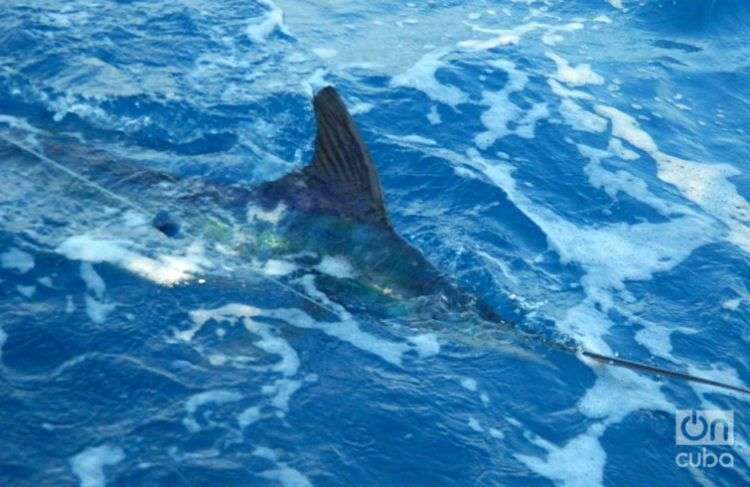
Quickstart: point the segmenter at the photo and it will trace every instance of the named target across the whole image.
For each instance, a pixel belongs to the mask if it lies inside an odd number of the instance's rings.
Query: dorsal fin
[[[375,223],[387,225],[387,217],[378,175],[371,156],[341,98],[333,87],[329,86],[317,92],[313,101],[316,123],[315,152],[313,160],[304,170],[305,174],[323,184],[328,196],[335,198],[349,216]]]
[[[375,166],[367,148],[341,98],[334,88],[329,86],[319,91],[314,97],[313,104],[316,121],[315,152],[312,162],[301,170],[286,175],[279,179],[263,184],[254,190],[268,207],[282,202],[302,212],[328,214],[386,227],[390,227],[384,204],[382,191]]]

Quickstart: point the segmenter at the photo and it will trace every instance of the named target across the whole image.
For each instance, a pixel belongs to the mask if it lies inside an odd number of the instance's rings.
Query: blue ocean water
[[[250,263],[211,240],[243,242],[242,228],[212,229],[200,238],[149,240],[143,226],[156,209],[191,204],[196,195],[138,192],[124,182],[97,188],[82,181],[99,167],[136,167],[202,182],[220,192],[229,185],[247,187],[277,178],[310,161],[314,131],[311,96],[323,86],[334,85],[344,97],[376,160],[392,224],[435,266],[527,331],[580,344],[588,349],[735,384],[749,384],[750,260],[750,90],[750,5],[741,0],[603,0],[368,2],[277,0],[88,1],[5,0],[0,8],[0,325],[0,484],[7,485],[744,485],[750,482],[747,396],[555,356],[530,357],[488,345],[457,324],[423,329],[358,311],[344,296],[328,296],[315,285],[324,276],[357,280],[357,270],[342,252],[323,256],[318,273],[302,275],[292,289],[275,285],[298,268],[284,258]],[[733,461],[731,466],[679,466],[676,455],[702,449],[675,445],[675,412],[696,408],[734,411],[734,445],[708,449]],[[322,318],[300,292],[339,312],[339,322]]]

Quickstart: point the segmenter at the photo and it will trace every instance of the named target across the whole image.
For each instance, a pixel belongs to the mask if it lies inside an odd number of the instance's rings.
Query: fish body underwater
[[[543,350],[588,358],[594,362],[745,393],[745,388],[587,350],[565,339],[526,335],[481,299],[462,288],[435,268],[420,252],[398,235],[390,224],[375,164],[340,95],[330,86],[319,91],[312,100],[316,122],[315,151],[312,163],[280,178],[255,187],[221,186],[190,178],[182,179],[108,156],[66,138],[36,134],[33,141],[42,151],[3,137],[0,156],[5,162],[6,175],[18,181],[16,192],[5,198],[26,204],[25,214],[44,219],[44,233],[29,231],[40,226],[19,215],[18,205],[0,207],[11,229],[35,244],[78,260],[112,263],[162,284],[176,284],[204,274],[230,280],[267,278],[300,296],[327,313],[336,314],[327,297],[321,301],[299,276],[318,275],[322,296],[334,296],[337,302],[346,302],[345,312],[365,312],[377,319],[398,318],[414,326],[438,331],[445,337],[474,346],[509,352],[519,357],[536,360],[540,344]],[[117,245],[122,239],[135,237],[140,239],[139,250],[168,249],[182,256],[157,259],[142,258]]]
[[[491,327],[504,321],[492,308],[446,278],[413,247],[395,232],[388,220],[377,171],[368,150],[339,94],[330,86],[317,93],[313,103],[317,125],[314,159],[310,165],[257,187],[220,186],[193,179],[179,179],[168,174],[144,169],[133,162],[117,160],[70,139],[38,136],[41,153],[8,139],[0,143],[7,176],[17,178],[19,193],[11,197],[28,205],[22,218],[6,206],[6,221],[17,221],[16,231],[43,247],[86,260],[91,249],[104,242],[105,247],[136,235],[142,251],[159,248],[189,254],[189,244],[199,242],[201,254],[216,252],[231,265],[201,267],[200,272],[228,277],[257,272],[272,277],[313,272],[320,276],[322,286],[339,297],[353,311],[365,309],[382,317],[409,316],[416,321],[431,317],[483,320]],[[128,260],[108,259],[130,271],[152,277],[152,272]],[[35,233],[33,223],[27,220],[35,215],[55,223],[43,233]],[[172,285],[187,273],[155,279]]]

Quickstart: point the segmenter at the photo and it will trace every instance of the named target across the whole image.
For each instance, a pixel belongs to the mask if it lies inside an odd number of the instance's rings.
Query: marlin
[[[513,330],[526,340],[599,363],[750,394],[747,388],[590,351],[565,341],[553,341],[527,335],[497,313],[491,306],[440,272],[415,248],[396,233],[389,219],[377,170],[371,155],[340,95],[331,86],[322,89],[312,98],[316,125],[313,162],[280,178],[252,188],[213,185],[193,178],[178,178],[168,173],[146,169],[138,164],[114,160],[106,153],[85,147],[69,137],[34,134],[35,146],[1,135],[0,160],[4,161],[8,173],[19,178],[17,199],[43,213],[43,221],[18,223],[18,233],[29,233],[34,224],[44,224],[46,229],[31,232],[30,238],[56,248],[75,249],[76,238],[96,219],[108,233],[116,232],[111,222],[118,206],[126,208],[121,214],[127,231],[168,247],[179,248],[179,243],[191,237],[212,243],[211,251],[230,261],[232,269],[250,263],[249,269],[276,276],[294,273],[296,268],[319,269],[338,265],[338,270],[320,273],[326,290],[345,296],[349,311],[376,310],[382,319],[407,316],[450,326],[458,324],[484,330]],[[51,194],[64,192],[69,198],[53,198],[43,203],[35,202],[29,182]],[[107,202],[92,211],[86,202],[95,194],[103,194]],[[327,262],[320,256],[345,255],[347,264]],[[335,312],[306,294],[304,298],[326,311]],[[133,212],[153,215],[146,221],[133,217]],[[72,223],[69,217],[73,211],[84,217]],[[59,173],[67,175],[67,184],[59,183]],[[79,195],[78,201],[70,201],[70,195]],[[275,282],[296,290],[274,277]],[[159,202],[159,207],[149,207],[150,202]]]

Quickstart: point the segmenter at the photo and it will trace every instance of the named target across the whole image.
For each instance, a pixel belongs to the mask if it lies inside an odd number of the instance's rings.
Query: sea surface
[[[88,184],[90,167],[139,167],[216,188],[251,187],[304,166],[312,158],[314,127],[311,99],[316,90],[331,84],[342,94],[376,161],[393,227],[442,272],[479,296],[526,334],[737,385],[750,383],[750,3],[743,0],[449,0],[352,2],[311,0],[2,0],[0,18],[0,486],[218,485],[500,485],[504,486],[750,485],[750,407],[746,395],[584,362],[512,353],[471,338],[458,322],[423,328],[358,312],[345,295],[327,296],[315,283],[323,276],[357,280],[357,269],[341,251],[322,256],[316,272],[302,275],[293,261],[242,259],[206,236],[146,239],[150,220],[158,209],[186,204],[202,195],[119,192],[119,187]],[[734,411],[734,445],[701,447],[675,445],[676,410]],[[336,320],[317,315],[310,299],[338,312]],[[242,241],[242,227],[222,229],[223,240]],[[680,453],[707,456],[709,460],[680,466]]]

